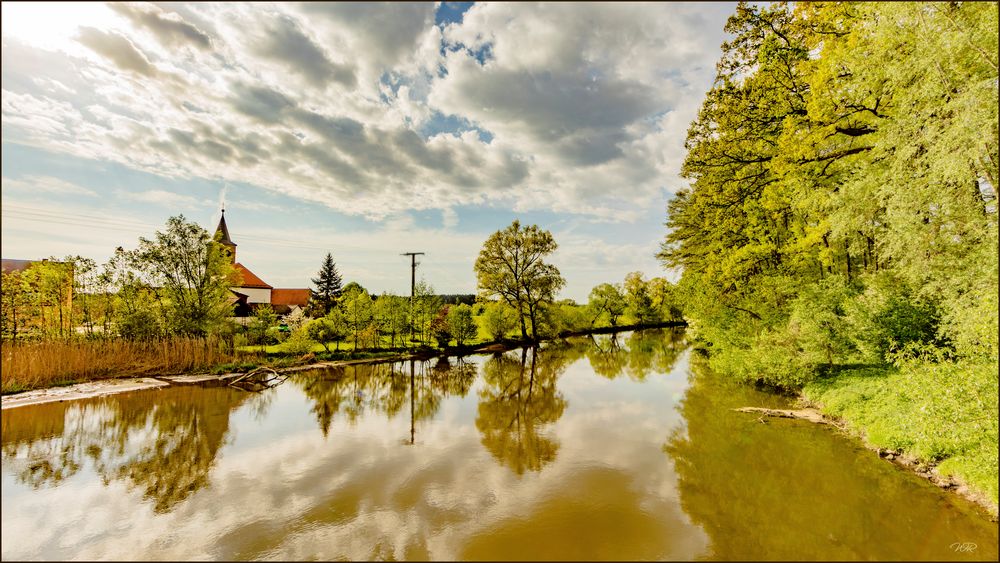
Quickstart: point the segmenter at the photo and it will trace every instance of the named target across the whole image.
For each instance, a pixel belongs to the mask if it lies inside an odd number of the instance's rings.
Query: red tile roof
[[[298,305],[304,307],[306,306],[310,297],[310,289],[272,289],[271,294],[271,301],[272,305]]]
[[[242,278],[242,283],[241,283],[235,287],[270,289],[273,288],[240,263],[236,263],[235,268],[236,270]]]
[[[8,273],[24,270],[35,261],[28,260],[7,259],[2,259],[2,273]]]

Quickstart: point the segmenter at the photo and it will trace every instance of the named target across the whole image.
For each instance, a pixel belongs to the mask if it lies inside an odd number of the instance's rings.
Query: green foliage
[[[540,229],[536,224],[523,228],[516,219],[510,226],[491,235],[484,244],[475,263],[480,297],[488,299],[496,296],[516,310],[520,325],[522,338],[527,340],[530,325],[533,340],[538,340],[539,316],[546,305],[552,303],[558,290],[566,283],[555,266],[544,262],[544,258],[556,250],[557,246],[550,232]]]
[[[366,291],[357,281],[352,281],[344,285],[341,291],[341,296],[345,297]]]
[[[329,351],[329,342],[342,340],[343,336],[337,334],[337,328],[332,320],[326,317],[323,317],[313,320],[306,325],[306,333],[310,340],[320,343],[328,353]]]
[[[831,276],[816,284],[812,284],[803,288],[796,299],[792,302],[787,332],[796,339],[804,363],[814,365],[825,363],[829,366],[833,365],[835,359],[848,358],[853,351],[853,346],[848,334],[849,326],[846,316],[845,304],[854,294],[841,276]]]
[[[732,38],[725,43],[715,82],[689,130],[682,173],[692,183],[668,203],[668,231],[659,255],[665,265],[685,270],[673,300],[681,295],[691,331],[713,355],[712,365],[745,379],[795,386],[814,377],[820,368],[853,362],[884,363],[890,355],[908,347],[937,349],[934,355],[985,364],[997,362],[998,251],[996,190],[998,175],[997,5],[965,3],[805,3],[753,6],[741,2],[725,28]],[[643,287],[633,278],[632,307],[638,317],[646,307]]]
[[[508,333],[516,327],[515,311],[508,305],[502,301],[496,302],[492,301],[485,304],[482,315],[480,319],[482,328],[491,340],[498,341],[504,339]]]
[[[155,312],[150,307],[144,307],[124,311],[118,316],[116,326],[120,337],[130,340],[147,341],[162,336],[162,330],[160,326],[159,319]]]
[[[867,363],[880,363],[886,361],[888,354],[901,350],[910,344],[939,344],[938,337],[939,315],[935,305],[910,291],[905,282],[885,273],[866,277],[866,286],[863,292],[846,303],[850,337],[859,355],[859,359]]]
[[[148,277],[150,286],[160,288],[165,302],[166,322],[171,333],[186,335],[201,336],[214,332],[232,313],[232,305],[229,300],[229,284],[234,271],[222,245],[212,239],[205,229],[179,215],[168,219],[166,231],[158,231],[152,240],[140,237],[138,249],[130,255],[134,267]]]
[[[461,346],[467,341],[475,338],[477,332],[477,327],[473,319],[472,308],[468,305],[463,304],[450,307],[447,316],[448,329],[455,340],[457,345]]]
[[[316,343],[309,335],[308,326],[303,326],[293,331],[283,345],[284,351],[289,354],[294,355],[303,355],[309,353]]]
[[[247,326],[250,341],[255,344],[267,344],[265,336],[270,328],[276,325],[278,321],[277,315],[269,304],[259,304],[253,311],[253,315]]]
[[[616,284],[604,283],[594,287],[589,294],[588,307],[591,317],[590,326],[596,326],[599,320],[604,321],[610,326],[617,326],[619,320],[627,308],[628,304],[620,286]]]
[[[279,344],[284,342],[289,337],[289,333],[285,330],[282,330],[280,327],[274,326],[266,329],[261,344]]]
[[[646,282],[643,278],[641,272],[633,272],[626,275],[624,282],[625,301],[627,305],[626,312],[631,319],[637,324],[647,324],[656,321],[658,316],[656,311],[653,306],[653,300]]]
[[[343,304],[344,318],[348,329],[353,338],[355,348],[359,348],[359,340],[362,340],[368,334],[366,332],[370,325],[373,317],[373,303],[371,298],[367,291],[363,289],[359,291],[347,290],[345,288]]]

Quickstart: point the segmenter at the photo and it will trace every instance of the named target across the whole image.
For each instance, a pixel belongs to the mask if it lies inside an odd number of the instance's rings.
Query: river
[[[739,406],[788,407],[789,399],[725,382],[708,372],[678,330],[653,330],[549,343],[539,351],[517,350],[500,355],[347,367],[300,373],[271,388],[250,391],[226,386],[180,386],[3,410],[2,415],[2,559],[462,559],[466,560],[697,559],[917,559],[996,560],[998,528],[976,507],[883,460],[831,429],[796,420],[759,421],[755,416],[730,410]]]

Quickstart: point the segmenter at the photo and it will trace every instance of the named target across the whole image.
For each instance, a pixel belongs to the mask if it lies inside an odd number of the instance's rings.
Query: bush
[[[866,277],[866,290],[846,304],[850,338],[862,361],[873,363],[885,363],[888,353],[902,349],[911,344],[922,344],[939,343],[937,337],[939,314],[934,304],[918,298],[899,280],[885,274]]]
[[[749,383],[760,383],[785,388],[797,388],[812,380],[816,374],[816,366],[809,363],[807,356],[802,350],[795,335],[780,328],[776,330],[765,330],[746,347],[738,346],[713,347],[709,362],[712,369],[718,372],[727,374],[742,382]]]
[[[507,333],[515,328],[516,322],[515,313],[512,308],[505,303],[501,302],[491,302],[485,305],[481,320],[482,327],[490,339],[496,341],[501,340],[505,337]]]
[[[139,309],[130,313],[123,313],[119,318],[117,324],[117,329],[120,336],[128,340],[147,341],[158,337],[162,335],[162,331],[159,317],[152,311],[148,309]]]
[[[289,337],[289,333],[281,329],[281,327],[274,326],[275,327],[268,327],[264,333],[262,344],[268,345],[279,344],[285,341]]]
[[[477,332],[477,328],[473,320],[472,312],[472,308],[464,304],[451,307],[447,315],[447,320],[448,328],[451,334],[455,339],[457,344],[461,346],[468,340],[476,338]]]
[[[847,321],[846,302],[852,298],[855,292],[841,276],[830,276],[817,283],[805,286],[793,303],[787,331],[794,337],[802,355],[801,362],[814,365],[825,363],[831,367],[835,361],[843,362],[852,356],[855,350],[850,337],[851,328]]]
[[[308,327],[301,327],[291,333],[285,342],[283,348],[286,353],[293,355],[301,355],[309,353],[312,349],[316,342],[309,337],[308,331]]]

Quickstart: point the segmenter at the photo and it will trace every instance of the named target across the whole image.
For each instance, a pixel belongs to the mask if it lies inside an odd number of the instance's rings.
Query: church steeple
[[[236,244],[231,240],[225,219],[225,212],[223,207],[222,211],[222,215],[216,231],[216,235],[221,234],[221,238],[219,241],[225,248],[228,256],[233,264],[235,263],[236,253]]]

